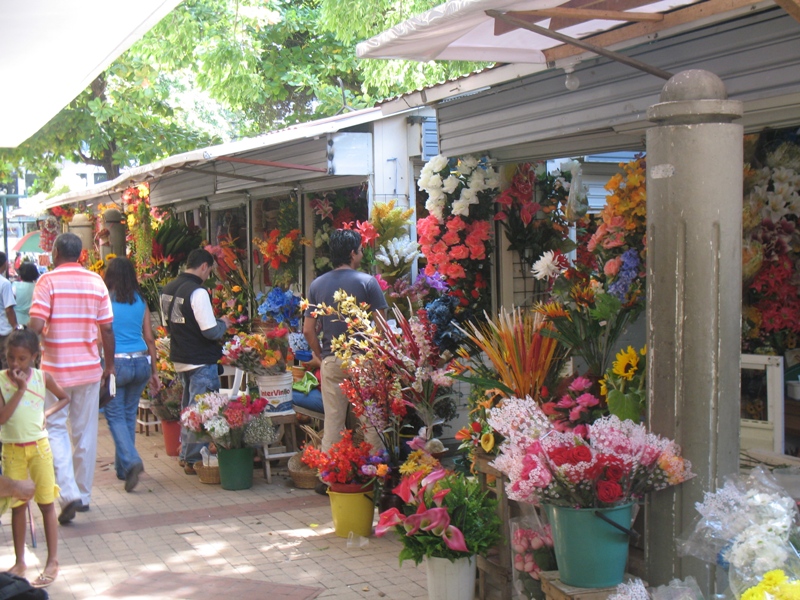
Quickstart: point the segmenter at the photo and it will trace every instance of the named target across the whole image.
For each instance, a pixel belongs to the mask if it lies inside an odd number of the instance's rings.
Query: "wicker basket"
[[[319,481],[316,470],[309,467],[302,463],[300,454],[299,453],[292,456],[289,460],[287,466],[289,474],[295,486],[300,489],[313,489]]]
[[[194,468],[198,476],[199,482],[206,484],[220,484],[220,470],[218,466],[214,467],[208,467],[199,462],[194,464]]]

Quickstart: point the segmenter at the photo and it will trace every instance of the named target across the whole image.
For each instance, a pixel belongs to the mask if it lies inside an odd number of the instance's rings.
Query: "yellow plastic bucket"
[[[371,533],[374,514],[374,508],[372,496],[364,492],[350,493],[335,492],[328,490],[330,500],[335,533],[339,537],[348,538],[351,531],[356,536],[368,537]]]

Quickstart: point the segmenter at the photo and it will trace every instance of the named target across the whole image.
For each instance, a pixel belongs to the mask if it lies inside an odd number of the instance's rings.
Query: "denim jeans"
[[[192,370],[180,372],[184,388],[182,403],[182,409],[195,404],[195,396],[211,392],[218,392],[220,388],[220,382],[217,363],[202,366]],[[181,432],[181,448],[178,459],[183,460],[188,464],[193,464],[202,460],[201,449],[208,446],[208,442],[187,442],[195,437],[194,433],[182,427]]]
[[[143,391],[151,376],[151,367],[148,355],[134,358],[115,358],[114,362],[116,374],[116,396],[104,407],[104,412],[115,446],[115,470],[118,478],[124,479],[132,467],[143,462],[135,447],[135,433],[139,401]]]

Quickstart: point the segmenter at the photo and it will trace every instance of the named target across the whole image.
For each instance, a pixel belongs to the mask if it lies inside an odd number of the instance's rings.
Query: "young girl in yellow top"
[[[50,375],[33,367],[39,352],[39,337],[28,329],[13,331],[6,340],[6,353],[8,369],[0,372],[0,393],[3,403],[0,409],[0,440],[2,444],[2,469],[5,476],[15,480],[26,480],[30,476],[36,487],[34,498],[42,512],[48,555],[44,571],[31,583],[35,587],[46,587],[54,581],[58,573],[57,544],[57,520],[54,502],[59,492],[55,480],[53,459],[45,426],[46,417],[64,407],[69,401],[69,397]],[[27,502],[18,502],[12,506],[12,531],[16,561],[10,572],[20,576],[25,575],[26,512]],[[44,407],[45,389],[55,395],[59,401],[46,411]]]

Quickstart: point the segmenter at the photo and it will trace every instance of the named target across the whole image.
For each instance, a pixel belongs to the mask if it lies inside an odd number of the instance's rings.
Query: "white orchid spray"
[[[418,243],[411,240],[407,234],[400,237],[390,240],[378,248],[375,255],[375,260],[385,266],[380,270],[385,277],[400,277],[409,272],[413,263],[414,259],[420,255]]]

